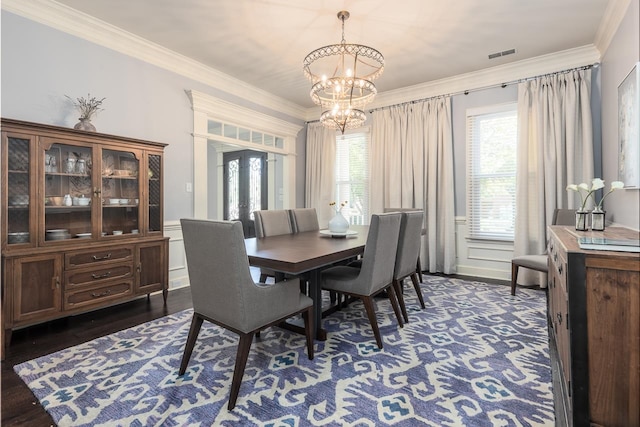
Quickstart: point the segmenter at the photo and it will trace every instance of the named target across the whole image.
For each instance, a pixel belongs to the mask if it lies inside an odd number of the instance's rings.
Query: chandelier
[[[357,128],[363,125],[366,120],[366,116],[363,110],[366,105],[373,101],[377,91],[373,81],[381,75],[384,69],[384,57],[380,52],[373,48],[363,45],[346,43],[344,33],[344,24],[350,15],[348,11],[339,11],[336,16],[342,23],[342,39],[340,44],[335,44],[322,47],[311,52],[304,58],[303,65],[304,74],[312,83],[310,96],[314,103],[320,106],[322,110],[320,121],[324,126],[344,133],[345,129]]]

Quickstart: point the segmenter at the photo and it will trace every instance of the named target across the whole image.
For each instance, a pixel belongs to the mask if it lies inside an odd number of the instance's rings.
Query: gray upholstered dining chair
[[[384,208],[383,212],[387,213],[388,212],[414,212],[418,211],[425,212],[418,208],[399,208],[387,207],[389,208]],[[418,256],[416,263],[415,269],[420,282],[423,282],[422,276],[422,272],[420,256]],[[421,227],[420,232],[421,236],[426,234],[426,229]]]
[[[397,253],[395,263],[393,281],[401,310],[405,322],[409,322],[403,295],[402,283],[406,277],[410,277],[422,308],[424,309],[425,305],[419,282],[418,275],[416,271],[416,260],[419,259],[423,218],[423,211],[406,211],[402,213]]]
[[[314,208],[298,208],[289,210],[293,231],[294,233],[319,230],[319,224],[316,209]]]
[[[250,273],[249,263],[244,243],[243,225],[239,222],[181,219],[181,223],[184,241],[194,312],[178,375],[184,375],[204,319],[208,321],[236,333],[240,336],[228,405],[229,410],[234,409],[253,338],[255,334],[266,327],[280,322],[292,316],[302,313],[304,318],[308,358],[313,359],[314,355],[312,331],[313,327],[313,303],[311,298],[299,292],[298,280],[285,281],[269,286],[260,286],[254,283]]]
[[[254,214],[256,234],[256,238],[261,238],[278,235],[293,233],[293,227],[291,217],[287,210],[255,210]],[[274,277],[275,281],[279,281],[284,277],[277,273],[267,268],[261,268],[259,281],[265,283],[268,277]]]
[[[375,312],[373,296],[386,290],[399,324],[402,328],[403,324],[393,284],[393,273],[397,249],[401,218],[401,213],[388,213],[386,214],[372,215],[361,268],[349,266],[337,266],[329,268],[321,272],[321,285],[323,289],[358,298],[362,300],[378,346],[381,350],[383,346]]]
[[[548,256],[546,252],[542,254],[525,255],[514,257],[511,261],[512,270],[511,285],[511,295],[515,295],[518,274],[520,266],[526,268],[545,273],[548,273]],[[575,210],[569,209],[555,209],[552,220],[552,225],[571,225],[575,224]]]

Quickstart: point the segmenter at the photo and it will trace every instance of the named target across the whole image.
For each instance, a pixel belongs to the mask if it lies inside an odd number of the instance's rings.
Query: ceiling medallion
[[[331,129],[340,130],[343,134],[346,129],[358,128],[363,125],[366,120],[366,116],[363,110],[366,105],[372,102],[377,92],[373,81],[381,75],[384,69],[384,57],[380,52],[373,48],[363,45],[346,43],[344,33],[344,24],[350,15],[348,11],[341,11],[336,15],[342,23],[342,39],[340,44],[335,44],[322,47],[311,52],[304,58],[303,67],[304,74],[312,83],[310,96],[314,103],[320,106],[322,110],[320,121],[323,125]]]

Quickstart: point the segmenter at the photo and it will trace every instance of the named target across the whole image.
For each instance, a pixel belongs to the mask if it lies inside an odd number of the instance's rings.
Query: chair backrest
[[[256,235],[257,238],[263,238],[265,237],[293,233],[293,229],[289,212],[286,210],[259,210],[254,212]]]
[[[297,209],[292,209],[289,211],[292,225],[294,233],[319,230],[319,224],[316,209],[314,208],[299,208]]]
[[[421,235],[423,219],[423,211],[409,211],[403,212],[400,226],[398,246],[394,272],[394,279],[401,279],[416,271],[416,265],[418,257],[420,253]]]
[[[385,208],[384,207],[383,212],[387,213],[394,212],[410,212],[421,211],[421,209],[417,208],[393,208],[389,207],[391,208]]]
[[[247,294],[258,290],[251,276],[244,240],[243,228],[240,222],[187,219],[181,219],[181,224],[194,311],[234,328],[245,330],[250,315],[243,302],[249,299]]]
[[[370,294],[384,287],[392,282],[399,237],[401,218],[401,213],[386,213],[372,215],[361,268],[355,285],[362,294]]]
[[[575,225],[575,214],[576,210],[572,209],[555,209],[552,221],[552,225]]]

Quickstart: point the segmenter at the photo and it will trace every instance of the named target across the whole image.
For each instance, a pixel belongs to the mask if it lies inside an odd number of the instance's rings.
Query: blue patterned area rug
[[[514,298],[505,286],[425,275],[423,289],[427,310],[420,310],[413,288],[405,291],[410,323],[399,330],[388,300],[377,300],[377,312],[385,349],[378,350],[360,301],[323,319],[329,336],[326,342],[317,341],[314,361],[306,357],[304,337],[276,327],[265,330],[253,343],[235,410],[226,410],[237,347],[237,336],[205,321],[185,376],[177,375],[192,313],[188,310],[15,366],[17,372],[60,426],[210,426],[214,425],[301,426],[329,425],[362,426],[553,426],[554,418],[544,292],[520,288]]]

